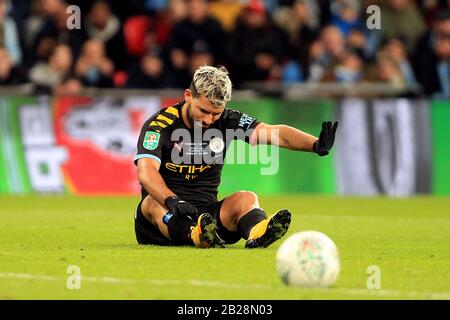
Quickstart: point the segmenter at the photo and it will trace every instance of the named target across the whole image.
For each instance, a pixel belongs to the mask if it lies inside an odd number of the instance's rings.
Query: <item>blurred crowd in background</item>
[[[193,72],[200,65],[224,65],[229,69],[235,88],[243,88],[250,82],[282,83],[335,82],[341,83],[382,82],[398,86],[420,84],[427,95],[450,98],[450,1],[428,0],[381,0],[377,1],[335,0],[131,0],[124,1],[84,0],[67,2],[63,0],[0,0],[0,85],[33,83],[38,92],[75,93],[84,87],[114,88],[185,88],[189,86]],[[367,18],[366,7],[373,4],[381,7],[381,30],[369,30],[366,24]],[[81,10],[81,29],[67,29],[67,5],[76,4]]]

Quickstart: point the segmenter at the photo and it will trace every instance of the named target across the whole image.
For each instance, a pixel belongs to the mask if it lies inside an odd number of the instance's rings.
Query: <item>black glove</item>
[[[319,155],[320,156],[324,156],[328,155],[334,143],[335,139],[335,135],[338,125],[338,121],[334,122],[333,126],[330,120],[322,123],[322,130],[320,134],[319,138],[313,145],[313,151]]]
[[[187,217],[193,220],[197,218],[198,214],[198,210],[192,205],[188,202],[184,201],[177,196],[171,196],[165,199],[165,205],[169,211],[170,211],[175,215]]]

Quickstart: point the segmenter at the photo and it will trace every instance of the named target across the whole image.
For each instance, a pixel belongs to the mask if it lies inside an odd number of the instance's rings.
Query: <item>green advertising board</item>
[[[431,119],[432,137],[433,159],[433,194],[442,195],[446,194],[446,195],[450,194],[450,147],[449,143],[450,135],[450,101],[433,101],[431,104]]]
[[[0,193],[22,194],[31,192],[31,185],[26,167],[23,146],[21,140],[19,114],[19,106],[30,102],[32,103],[36,101],[36,98],[1,98],[0,101]]]
[[[220,192],[225,195],[240,190],[248,190],[263,194],[310,193],[320,193],[331,194],[336,192],[335,187],[333,163],[333,156],[321,158],[312,153],[302,152],[297,152],[276,147],[258,146],[254,147],[247,145],[243,148],[249,154],[252,148],[261,149],[261,152],[256,151],[258,163],[248,161],[244,164],[233,163],[229,164],[230,151],[227,155],[226,163],[224,167]],[[334,102],[328,100],[320,101],[288,102],[277,99],[261,99],[247,102],[241,102],[237,101],[230,106],[240,110],[261,121],[270,124],[285,124],[317,136],[320,132],[322,120],[334,120]],[[239,149],[244,142],[235,142]],[[268,157],[264,155],[273,155]]]

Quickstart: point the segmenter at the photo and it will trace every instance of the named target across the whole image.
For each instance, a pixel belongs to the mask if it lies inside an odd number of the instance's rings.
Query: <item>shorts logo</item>
[[[148,150],[154,150],[157,148],[160,138],[160,133],[155,132],[151,131],[147,131],[143,142],[143,147]]]

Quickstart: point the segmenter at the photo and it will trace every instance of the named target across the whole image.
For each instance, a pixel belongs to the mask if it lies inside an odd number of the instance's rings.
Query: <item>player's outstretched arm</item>
[[[322,122],[322,129],[319,138],[290,126],[284,125],[272,125],[261,123],[255,130],[254,134],[256,138],[256,143],[261,144],[270,144],[297,151],[305,151],[314,152],[321,156],[327,155],[331,149],[334,143],[336,131],[338,124],[337,120],[333,125],[330,121]]]

